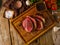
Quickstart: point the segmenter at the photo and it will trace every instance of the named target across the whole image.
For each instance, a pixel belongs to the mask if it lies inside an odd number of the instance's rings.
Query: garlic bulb
[[[32,3],[28,0],[26,2],[27,7],[28,6],[32,5],[30,4]]]
[[[55,26],[53,29],[54,32],[58,32],[56,31],[60,30],[60,27]]]

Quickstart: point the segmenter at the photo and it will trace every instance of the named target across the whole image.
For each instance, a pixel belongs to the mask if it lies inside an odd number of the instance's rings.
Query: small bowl
[[[14,11],[9,9],[6,9],[4,13],[4,17],[8,19],[9,19],[13,18],[14,14]]]

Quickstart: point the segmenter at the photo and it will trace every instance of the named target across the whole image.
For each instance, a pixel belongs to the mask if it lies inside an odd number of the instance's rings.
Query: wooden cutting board
[[[24,39],[24,41],[26,44],[27,45],[29,44],[40,36],[42,35],[50,29],[56,24],[54,19],[50,13],[46,10],[45,9],[40,11],[37,10],[36,5],[33,6],[26,11],[21,14],[15,18],[13,20],[12,18],[12,23],[15,28],[21,37],[23,41]],[[44,24],[44,28],[42,30],[38,31],[33,31],[29,33],[24,30],[22,26],[22,22],[26,17],[27,16],[35,16],[37,14],[41,14],[42,17],[44,17],[46,22]]]

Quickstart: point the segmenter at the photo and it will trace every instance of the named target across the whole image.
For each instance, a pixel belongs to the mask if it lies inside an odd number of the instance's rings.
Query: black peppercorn
[[[45,9],[45,5],[42,3],[37,3],[36,6],[37,10],[40,11]]]

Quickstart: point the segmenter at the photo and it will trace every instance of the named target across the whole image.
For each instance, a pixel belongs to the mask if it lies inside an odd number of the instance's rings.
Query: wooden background
[[[12,24],[9,23],[9,20],[4,18],[3,15],[5,8],[3,6],[2,9],[0,11],[0,45],[25,45],[24,40],[23,42],[21,38],[12,25]],[[53,45],[54,44],[52,38],[52,30],[49,31],[40,37],[36,40],[29,45]],[[5,1],[6,0],[3,0],[3,4]]]

